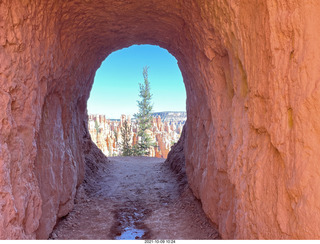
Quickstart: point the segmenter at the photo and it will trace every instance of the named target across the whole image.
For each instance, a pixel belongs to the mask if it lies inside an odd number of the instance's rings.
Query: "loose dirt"
[[[91,175],[86,178],[84,183],[79,187],[74,208],[67,216],[60,220],[51,234],[49,239],[168,239],[219,239],[219,234],[205,215],[201,207],[201,203],[194,197],[187,186],[181,187],[175,174],[163,163],[164,159],[144,157],[112,157],[108,163],[100,163]]]

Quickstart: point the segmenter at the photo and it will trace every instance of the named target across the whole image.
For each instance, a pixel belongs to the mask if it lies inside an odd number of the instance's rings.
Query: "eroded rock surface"
[[[184,148],[188,181],[193,192],[201,200],[204,210],[211,220],[218,225],[222,238],[275,238],[320,238],[320,193],[317,187],[320,183],[319,149],[320,139],[320,91],[319,87],[320,29],[320,1],[298,0],[242,1],[208,0],[142,0],[138,1],[92,0],[75,1],[47,0],[31,1],[5,0],[0,2],[0,229],[0,239],[48,238],[58,217],[65,215],[72,207],[76,188],[83,180],[85,165],[84,138],[87,134],[86,104],[97,68],[112,51],[135,44],[155,44],[167,49],[177,58],[186,85],[188,121]]]

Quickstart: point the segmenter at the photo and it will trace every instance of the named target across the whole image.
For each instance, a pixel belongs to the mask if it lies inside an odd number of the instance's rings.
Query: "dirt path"
[[[78,192],[74,209],[70,214],[59,222],[51,235],[50,239],[174,239],[218,239],[218,234],[204,214],[199,203],[193,196],[188,188],[180,189],[175,176],[169,168],[163,164],[163,159],[142,157],[113,157],[110,163],[100,164],[94,176],[89,179],[81,186]]]

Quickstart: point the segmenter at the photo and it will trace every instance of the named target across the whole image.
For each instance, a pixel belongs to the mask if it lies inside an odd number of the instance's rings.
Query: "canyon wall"
[[[105,58],[113,51],[135,44],[154,44],[165,48],[176,57],[184,79],[187,95],[188,126],[186,130],[184,149],[188,180],[193,193],[201,200],[204,210],[210,219],[219,226],[219,232],[223,238],[250,239],[271,239],[320,238],[320,195],[317,187],[320,183],[319,148],[320,138],[320,95],[319,84],[320,30],[319,2],[315,0],[226,1],[222,0],[123,0],[76,0],[72,1],[52,0],[2,0],[0,4],[0,216],[0,239],[18,239],[47,238],[59,217],[71,210],[76,189],[83,179],[85,170],[85,159],[95,159],[87,129],[86,102],[89,96],[95,72]]]

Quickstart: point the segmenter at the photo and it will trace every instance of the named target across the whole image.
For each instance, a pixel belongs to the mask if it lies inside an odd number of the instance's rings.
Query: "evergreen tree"
[[[118,134],[116,129],[114,129],[113,134],[114,134],[115,142],[116,146],[118,143]]]
[[[134,154],[141,156],[144,155],[148,155],[150,147],[154,146],[151,138],[147,133],[148,128],[150,130],[152,126],[152,117],[151,113],[153,106],[151,103],[152,94],[150,92],[150,84],[148,78],[148,66],[145,66],[143,69],[144,84],[139,83],[139,89],[140,87],[139,96],[141,99],[138,103],[139,112],[135,116],[137,120],[138,128],[138,141],[134,149]]]
[[[132,154],[131,137],[131,126],[127,124],[129,123],[125,119],[123,127],[121,129],[121,135],[122,139],[121,146],[122,156],[131,156]]]
[[[100,132],[99,125],[97,119],[95,121],[96,137],[96,141],[98,142],[98,136]]]

